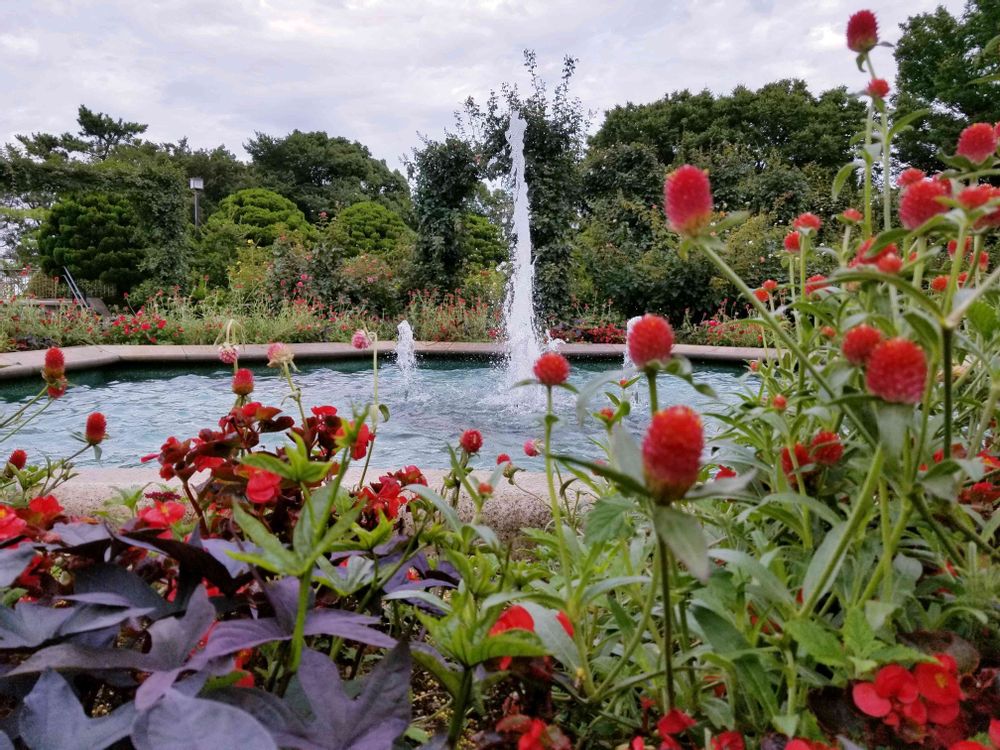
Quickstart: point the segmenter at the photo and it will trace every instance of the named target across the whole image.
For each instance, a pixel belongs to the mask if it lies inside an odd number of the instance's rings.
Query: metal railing
[[[82,307],[90,308],[90,304],[85,294],[73,277],[68,268],[63,266],[63,278],[73,297],[77,304]]]

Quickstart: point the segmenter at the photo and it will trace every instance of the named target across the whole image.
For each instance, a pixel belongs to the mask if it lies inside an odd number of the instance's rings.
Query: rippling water
[[[136,368],[70,373],[72,386],[64,397],[52,403],[43,414],[0,448],[6,452],[18,446],[28,451],[32,463],[39,463],[44,455],[58,459],[81,447],[69,434],[82,431],[88,413],[101,410],[107,417],[109,437],[103,445],[102,465],[110,467],[138,466],[143,455],[156,452],[167,436],[191,437],[202,427],[212,427],[233,406],[229,368],[188,365],[182,368],[160,367],[154,370]],[[497,453],[507,452],[522,466],[532,467],[521,451],[525,440],[543,435],[540,414],[516,407],[516,394],[502,392],[502,374],[484,362],[434,359],[421,361],[408,389],[399,370],[391,360],[380,365],[379,385],[380,401],[389,405],[390,421],[379,426],[373,466],[392,467],[413,463],[428,468],[448,466],[447,442],[454,444],[463,429],[478,428],[484,435],[483,461],[491,464]],[[305,406],[332,404],[345,415],[371,401],[372,376],[370,362],[356,361],[331,364],[305,364],[295,380],[303,390]],[[600,437],[604,430],[592,418],[581,429],[575,417],[575,397],[559,390],[556,408],[562,419],[555,429],[556,441],[577,455],[599,455],[587,437]],[[251,367],[257,381],[253,399],[294,412],[294,402],[287,400],[288,386],[278,373],[261,365]],[[711,384],[724,402],[733,400],[737,391],[744,389],[740,368],[714,365],[696,367],[696,379]],[[716,403],[675,378],[660,377],[659,398],[661,406],[682,403],[705,409]],[[0,385],[0,413],[10,414],[13,404],[26,402],[35,391],[35,381]],[[620,369],[620,363],[574,363],[570,382],[579,387],[602,373]],[[633,406],[632,427],[638,432],[645,422],[648,406],[643,402]],[[79,466],[98,465],[89,451],[76,461]],[[592,412],[607,404],[600,398],[593,400]],[[282,442],[282,436],[269,436],[271,445]]]

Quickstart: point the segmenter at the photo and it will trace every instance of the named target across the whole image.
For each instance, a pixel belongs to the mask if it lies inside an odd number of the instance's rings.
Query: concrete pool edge
[[[148,485],[152,490],[165,486],[183,494],[179,482],[175,480],[166,482],[159,477],[156,469],[144,467],[119,469],[86,468],[76,470],[76,475],[53,492],[70,515],[91,516],[100,511],[107,512],[111,518],[122,522],[128,518],[128,512],[123,505],[106,504],[120,491],[134,491]],[[481,520],[495,531],[500,539],[506,541],[517,537],[524,528],[544,528],[551,520],[545,473],[521,471],[516,474],[517,487],[502,479],[494,489],[494,494],[485,504]],[[470,499],[463,493],[458,505],[459,516],[466,521],[472,521],[474,514],[474,507]],[[425,469],[423,472],[431,488],[439,489],[447,469]],[[346,486],[355,486],[360,478],[360,466],[351,466],[345,478]],[[472,470],[477,481],[488,481],[493,466]],[[365,483],[375,480],[390,470],[369,468]],[[146,506],[148,501],[141,501],[140,507]],[[196,475],[193,485],[200,484]],[[188,515],[193,518],[193,514],[189,508]]]
[[[63,348],[67,371],[87,370],[126,364],[150,364],[207,363],[218,362],[218,348],[213,345],[90,345]],[[438,357],[494,358],[504,355],[504,345],[493,343],[453,342],[415,342],[414,349],[417,356]],[[768,357],[767,350],[749,347],[731,347],[676,344],[674,348],[676,354],[698,361],[738,363]],[[371,350],[358,350],[346,343],[301,343],[290,345],[298,360],[357,360],[371,357]],[[45,350],[0,353],[0,381],[36,377],[43,366]],[[559,350],[571,359],[620,360],[624,353],[624,344],[565,344]],[[240,359],[250,362],[266,362],[268,344],[249,344],[240,346]],[[379,354],[394,353],[395,341],[378,342]]]

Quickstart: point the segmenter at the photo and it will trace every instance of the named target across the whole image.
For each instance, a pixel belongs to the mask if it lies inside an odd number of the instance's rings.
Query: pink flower
[[[268,367],[281,367],[293,364],[294,354],[290,346],[280,342],[276,342],[270,344],[267,350]]]
[[[363,350],[369,348],[372,342],[366,331],[359,329],[352,335],[351,344],[355,349]]]
[[[998,143],[998,137],[994,127],[987,123],[976,123],[964,129],[960,135],[957,146],[956,153],[967,158],[976,165],[981,164],[991,157],[995,155]]]

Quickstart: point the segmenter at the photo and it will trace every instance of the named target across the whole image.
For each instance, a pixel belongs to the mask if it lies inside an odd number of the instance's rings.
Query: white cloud
[[[677,89],[728,91],[738,84],[757,86],[780,77],[803,76],[815,92],[839,84],[858,90],[864,85],[843,42],[843,28],[854,5],[841,0],[625,0],[234,0],[50,1],[0,4],[0,78],[5,84],[6,102],[0,110],[0,139],[10,140],[16,132],[73,130],[76,107],[80,102],[118,117],[150,123],[147,137],[171,142],[186,134],[196,147],[224,143],[236,153],[255,130],[279,135],[293,129],[318,129],[360,140],[393,165],[418,142],[417,132],[439,137],[468,95],[481,99],[506,80],[529,86],[520,60],[523,48],[536,49],[541,73],[555,85],[564,53],[580,58],[573,90],[597,115],[618,103],[651,101]],[[902,19],[937,6],[937,0],[892,0],[876,6],[884,39],[895,40]],[[880,48],[877,69],[890,80],[894,72],[890,53]],[[963,0],[944,0],[951,12],[961,11]]]

